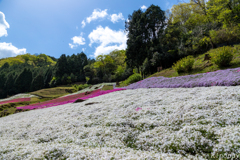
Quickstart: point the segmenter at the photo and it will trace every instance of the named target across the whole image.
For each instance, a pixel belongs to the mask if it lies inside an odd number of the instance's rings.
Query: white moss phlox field
[[[110,159],[189,159],[193,158],[202,159],[209,159],[209,156],[218,157],[224,154],[228,154],[232,156],[238,156],[240,152],[240,86],[226,87],[216,86],[212,87],[180,88],[160,88],[127,90],[115,92],[90,99],[80,103],[69,104],[43,109],[34,110],[15,114],[6,117],[0,118],[0,159]]]

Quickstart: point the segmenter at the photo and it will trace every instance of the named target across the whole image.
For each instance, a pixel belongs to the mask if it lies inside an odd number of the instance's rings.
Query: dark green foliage
[[[145,11],[147,12],[142,12],[140,9],[136,11],[132,12],[134,13],[128,17],[129,20],[130,21],[126,22],[125,28],[127,32],[128,30],[128,35],[126,54],[127,58],[126,59],[127,65],[130,67],[137,67],[139,71],[141,69],[140,68],[143,64],[146,58],[148,58],[148,60],[152,59],[154,53],[157,52],[162,52],[162,48],[159,44],[160,39],[162,38],[165,25],[165,19],[166,19],[164,11],[161,10],[159,6],[152,5]],[[147,67],[149,67],[148,72],[152,72],[154,66],[150,65]]]
[[[14,85],[16,89],[17,93],[22,93],[30,91],[31,84],[32,80],[32,71],[29,69],[24,68],[24,69],[18,76],[15,81]]]
[[[15,78],[13,74],[11,73],[10,72],[7,76],[7,78],[5,84],[4,83],[4,88],[6,95],[14,95],[12,94],[16,93],[15,86],[14,87]]]
[[[145,51],[146,49],[146,43],[145,41],[146,31],[144,28],[144,19],[142,10],[139,9],[139,10],[133,12],[133,14],[128,16],[128,22],[125,22],[125,30],[128,31],[128,36],[126,54],[127,58],[126,59],[127,65],[131,67],[140,67],[140,66],[143,62],[146,56],[147,56]]]
[[[31,84],[31,91],[34,91],[42,89],[44,85],[44,78],[43,80],[44,76],[43,78],[42,74],[40,74],[36,76],[33,80]]]
[[[71,81],[72,83],[76,82],[77,78],[72,72],[70,75]]]
[[[55,66],[55,76],[58,77],[64,77],[62,76],[66,73],[68,73],[69,69],[69,68],[66,55],[64,54],[62,54],[58,60],[56,65]]]
[[[50,87],[49,84],[51,80],[53,75],[52,74],[52,68],[48,68],[46,72],[44,78],[43,76],[44,80],[44,88],[49,88]]]

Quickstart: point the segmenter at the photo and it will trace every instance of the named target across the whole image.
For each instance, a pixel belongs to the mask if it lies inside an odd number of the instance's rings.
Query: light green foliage
[[[124,68],[120,65],[119,65],[115,73],[116,77],[121,77],[121,76],[124,72]]]
[[[96,62],[94,64],[94,68],[98,69],[99,68],[104,70],[110,72],[110,73],[114,71],[115,67],[114,61],[113,60],[111,56],[107,55],[100,55],[96,57]]]
[[[226,27],[230,25],[231,24],[230,20],[231,20],[232,11],[229,0],[209,0],[207,3],[208,11],[207,9],[208,14],[212,21],[217,21],[223,23],[223,26]]]
[[[179,73],[184,72],[188,72],[192,70],[192,67],[194,63],[194,58],[192,56],[188,56],[180,60],[173,64],[172,68]]]
[[[136,73],[132,75],[126,80],[122,82],[126,85],[130,85],[128,84],[134,83],[138,81],[142,80],[142,76],[138,73]]]
[[[15,64],[20,65],[18,64],[26,63],[36,66],[40,64],[40,63],[49,64],[47,65],[52,65],[52,66],[56,64],[56,62],[51,59],[51,58],[44,54],[41,54],[37,56],[36,55],[32,55],[28,53],[27,54],[21,55],[19,55],[15,57],[11,57],[3,59],[0,60],[0,68],[4,63],[8,62],[10,65],[11,66]]]
[[[81,84],[79,85],[75,84],[71,86],[73,87],[75,92],[76,92],[80,90],[84,89],[90,86],[91,85],[85,84]]]
[[[233,48],[229,46],[223,47],[221,47],[211,51],[210,53],[211,59],[211,61],[220,67],[224,67],[229,66],[231,61],[232,61],[233,57],[233,54],[236,50]]]
[[[123,66],[121,67],[125,69],[126,65],[125,59],[126,57],[125,52],[126,54],[126,50],[115,50],[111,52],[107,55],[111,56],[112,60],[113,58],[114,64],[116,64],[118,66]]]
[[[89,77],[84,77],[86,78],[86,82],[87,84],[90,79]]]

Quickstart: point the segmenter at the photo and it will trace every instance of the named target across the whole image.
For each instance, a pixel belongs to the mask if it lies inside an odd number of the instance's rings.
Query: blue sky
[[[42,53],[58,58],[63,54],[70,55],[78,53],[82,51],[89,57],[93,58],[101,54],[107,54],[115,49],[125,49],[127,37],[124,31],[125,27],[125,21],[128,17],[128,15],[141,8],[144,10],[152,4],[157,5],[164,11],[171,8],[173,4],[178,4],[178,0],[96,0],[0,0],[0,58],[13,57],[20,54],[31,53],[29,54]]]

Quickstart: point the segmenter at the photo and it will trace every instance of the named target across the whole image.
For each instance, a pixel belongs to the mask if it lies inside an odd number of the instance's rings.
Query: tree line
[[[82,52],[77,54],[67,55],[63,54],[57,59],[53,57],[47,56],[45,54],[41,54],[37,56],[31,55],[30,54],[20,55],[15,58],[9,58],[0,60],[0,65],[3,61],[4,63],[0,68],[0,98],[4,98],[18,93],[24,93],[34,91],[45,88],[54,87],[62,85],[65,85],[77,82],[82,82],[91,84],[95,84],[105,82],[121,81],[129,77],[133,73],[131,69],[126,67],[125,58],[125,50],[115,50],[106,55],[100,55],[96,57],[96,59],[87,58],[86,54]]]

